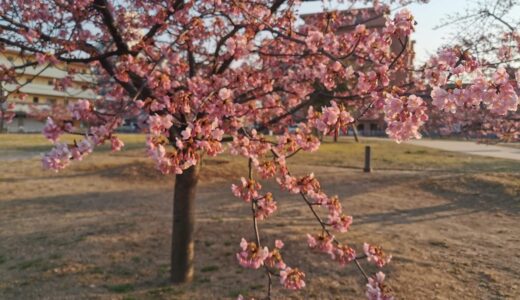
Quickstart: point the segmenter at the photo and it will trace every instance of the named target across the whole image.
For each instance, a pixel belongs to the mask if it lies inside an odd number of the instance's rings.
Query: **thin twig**
[[[261,245],[259,231],[256,216],[256,204],[258,200],[259,199],[252,199],[251,204],[252,215],[253,221],[253,227],[255,234],[256,241],[258,249],[260,249]],[[271,298],[271,292],[272,282],[271,273],[267,266],[264,263],[264,267],[268,281],[267,291],[267,295],[266,299],[270,300]],[[249,158],[248,163],[248,177],[251,182],[253,179],[253,175],[252,160],[253,159]]]
[[[310,201],[309,200],[303,192],[299,192],[302,198],[307,205],[322,228],[323,232],[327,234],[337,246],[341,243],[340,242],[336,240],[334,236],[332,235],[327,227],[328,224],[325,223],[317,213],[313,206],[314,204]],[[366,280],[368,281],[369,278],[367,274],[359,262],[359,260],[366,258],[366,255],[362,255],[355,258],[354,261],[358,269]],[[271,150],[271,151],[275,157],[279,157],[279,155],[273,150]],[[287,170],[288,176],[292,174],[288,171]]]

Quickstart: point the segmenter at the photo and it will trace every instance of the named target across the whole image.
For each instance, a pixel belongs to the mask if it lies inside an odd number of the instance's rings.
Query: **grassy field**
[[[509,160],[499,160],[485,157],[465,155],[434,149],[404,144],[400,145],[389,141],[370,139],[362,140],[359,144],[347,137],[347,139],[341,139],[339,143],[333,143],[330,139],[326,139],[317,153],[301,153],[292,159],[297,164],[303,163],[311,165],[332,166],[346,168],[362,168],[364,161],[364,149],[367,145],[371,146],[373,155],[372,163],[374,169],[385,170],[419,170],[440,171],[444,170],[459,171],[507,171],[514,167]],[[9,134],[0,136],[0,156],[7,156],[15,153],[19,155],[35,155],[49,151],[52,145],[40,134]],[[119,134],[118,136],[124,141],[126,153],[120,155],[126,156],[139,156],[144,150],[145,136],[140,134]],[[102,145],[95,150],[103,153],[110,152],[110,145]],[[79,136],[64,135],[61,141],[72,142]],[[235,160],[229,155],[225,153],[218,158],[212,160]]]
[[[168,282],[173,178],[158,174],[149,159],[144,156],[144,135],[120,135],[129,149],[115,154],[106,147],[60,173],[41,170],[39,155],[51,148],[49,142],[39,135],[0,135],[0,279],[0,299],[233,299],[239,294],[258,297],[263,295],[265,281],[262,272],[241,269],[234,258],[241,237],[252,238],[249,206],[231,195],[230,184],[246,174],[246,161],[227,154],[205,160],[198,195],[196,214],[196,276],[193,285],[171,286]],[[399,299],[518,299],[520,294],[520,241],[520,162],[464,155],[419,147],[372,140],[358,144],[350,140],[341,140],[337,143],[325,142],[318,153],[297,155],[288,161],[296,174],[315,173],[328,193],[339,195],[348,213],[355,217],[351,232],[338,236],[359,250],[364,241],[381,245],[395,257],[386,270],[388,281]],[[275,238],[283,238],[286,245],[284,252],[288,265],[299,267],[307,273],[307,288],[300,292],[286,292],[275,282],[275,299],[358,299],[364,296],[364,284],[353,266],[339,268],[323,256],[307,251],[305,234],[319,231],[310,213],[298,198],[280,191],[274,182],[263,182],[265,189],[274,191],[280,210],[270,219],[259,224],[265,243],[272,244]],[[368,144],[372,147],[374,173],[362,173],[364,148]]]
[[[52,144],[41,134],[2,134],[0,137],[0,150],[5,152],[10,151],[27,152],[31,153],[36,152],[47,152]],[[118,136],[124,141],[127,148],[125,149],[132,149],[141,148],[144,146],[145,136],[140,134],[119,134]],[[81,140],[82,136],[72,135],[63,135],[59,140],[63,142],[71,143],[75,140]],[[110,149],[110,147],[105,145],[100,147],[98,150],[106,151]]]

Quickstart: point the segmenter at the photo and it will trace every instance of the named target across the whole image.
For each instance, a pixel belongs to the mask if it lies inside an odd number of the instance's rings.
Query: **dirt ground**
[[[237,264],[235,256],[241,236],[251,240],[253,234],[248,205],[230,195],[230,183],[245,170],[243,161],[226,156],[206,161],[198,194],[196,214],[196,276],[192,285],[174,286],[168,285],[173,181],[156,173],[148,160],[140,158],[138,150],[119,154],[99,153],[61,173],[41,171],[37,158],[0,160],[0,299],[235,299],[240,294],[257,297],[263,296],[266,282],[263,272],[244,269]],[[346,211],[355,218],[350,232],[338,237],[359,249],[363,242],[380,244],[395,257],[385,270],[389,283],[398,299],[520,299],[520,163],[486,158],[475,159],[408,146],[401,151],[403,156],[420,155],[417,161],[449,159],[450,167],[433,170],[390,165],[365,175],[359,168],[334,163],[335,160],[294,160],[296,173],[315,172],[328,193],[340,195]],[[274,190],[280,208],[270,219],[259,223],[264,242],[271,245],[280,237],[285,241],[284,256],[288,266],[297,266],[306,272],[307,287],[299,292],[284,291],[274,282],[274,299],[364,299],[364,283],[353,264],[340,269],[325,256],[308,252],[305,234],[320,232],[310,212],[300,199],[282,192],[271,182],[264,182],[265,189]],[[465,168],[456,164],[466,160]],[[368,267],[371,274],[377,269]]]

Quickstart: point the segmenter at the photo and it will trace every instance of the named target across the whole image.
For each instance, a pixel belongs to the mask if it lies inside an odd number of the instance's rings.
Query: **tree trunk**
[[[354,138],[355,138],[355,141],[359,143],[358,133],[357,128],[355,124],[352,125],[352,126]]]
[[[172,283],[182,283],[189,282],[193,279],[194,267],[193,269],[194,247],[193,235],[194,227],[194,208],[196,188],[198,179],[199,166],[192,166],[183,172],[182,174],[176,175],[173,205],[173,224],[172,237],[171,260],[171,279]]]
[[[4,126],[5,114],[7,110],[8,109],[4,109],[4,102],[1,95],[2,91],[0,87],[0,134],[2,134],[4,130]]]
[[[2,134],[4,130],[4,126],[5,114],[7,110],[8,109],[3,106],[6,105],[7,105],[7,100],[5,96],[4,95],[3,87],[0,83],[0,134]]]
[[[2,134],[4,130],[4,113],[2,110],[0,113],[0,134]]]

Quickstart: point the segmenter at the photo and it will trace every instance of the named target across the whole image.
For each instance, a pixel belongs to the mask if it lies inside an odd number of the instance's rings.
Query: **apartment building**
[[[44,122],[33,117],[32,113],[35,109],[39,110],[44,109],[51,109],[56,106],[65,106],[74,101],[80,99],[86,99],[93,100],[98,97],[94,89],[95,77],[90,68],[81,64],[67,64],[63,63],[52,66],[42,65],[40,64],[16,69],[16,77],[17,83],[0,82],[0,93],[7,98],[7,103],[14,103],[15,119],[3,129],[9,132],[38,132],[42,130]],[[37,60],[34,56],[25,54],[18,51],[7,49],[0,53],[0,64],[7,67],[20,66]],[[66,77],[70,69],[76,73],[72,76],[72,83],[63,90],[55,89]]]

